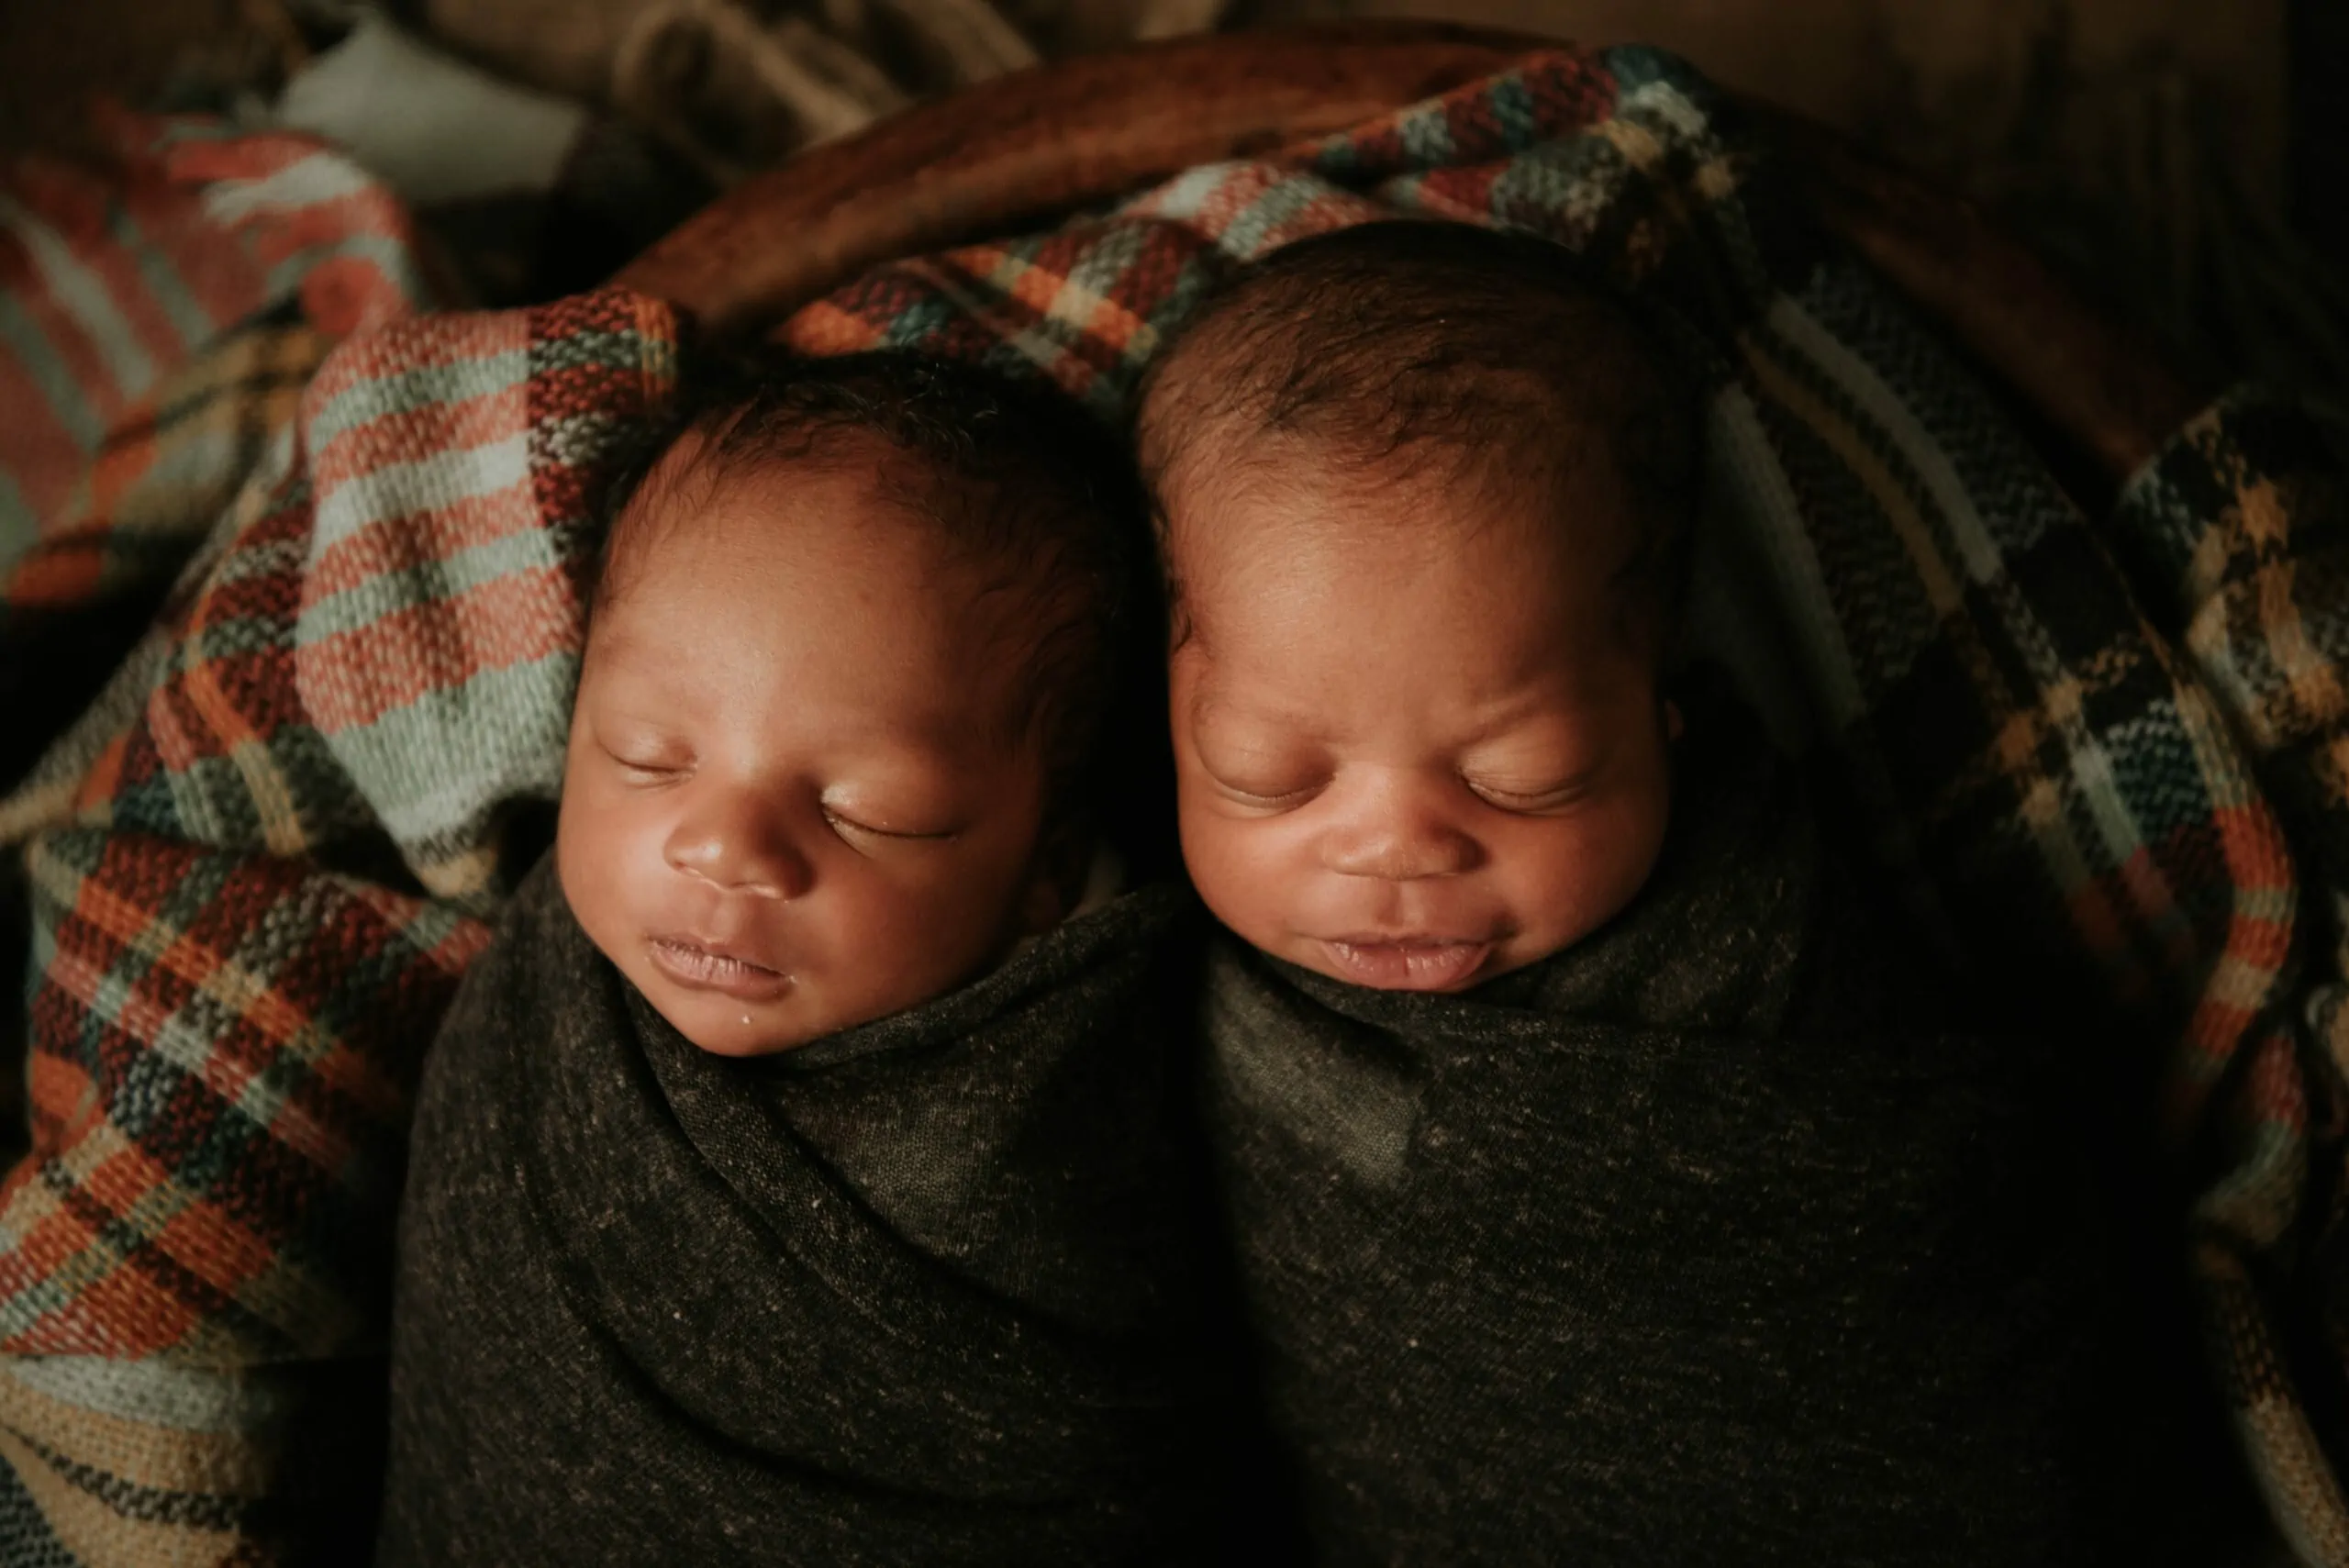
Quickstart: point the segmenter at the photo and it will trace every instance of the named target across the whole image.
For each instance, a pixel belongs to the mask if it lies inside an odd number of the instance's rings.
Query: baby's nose
[[[727,890],[790,899],[807,893],[813,881],[812,864],[770,802],[731,799],[703,804],[680,820],[664,845],[665,859],[673,868]]]
[[[1322,836],[1320,859],[1326,868],[1340,874],[1401,881],[1460,874],[1475,868],[1483,856],[1477,840],[1455,823],[1424,788],[1407,784],[1364,791],[1350,804],[1352,809]]]

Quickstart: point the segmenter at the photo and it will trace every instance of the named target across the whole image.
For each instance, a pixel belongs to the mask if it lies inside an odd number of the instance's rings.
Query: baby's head
[[[1698,489],[1697,402],[1640,319],[1550,244],[1453,224],[1389,223],[1348,229],[1286,249],[1205,305],[1150,373],[1137,425],[1141,459],[1153,500],[1174,625],[1170,690],[1184,858],[1205,901],[1233,931],[1266,952],[1349,982],[1388,988],[1458,991],[1558,951],[1606,922],[1638,893],[1658,857],[1670,806],[1669,744],[1679,720],[1660,689]]]
[[[615,485],[570,736],[556,851],[562,886],[586,935],[687,1040],[726,1056],[772,1053],[930,999],[964,982],[1064,915],[1085,870],[1084,784],[1108,706],[1139,552],[1130,470],[1108,436],[1055,397],[970,368],[874,353],[828,361],[757,361],[700,384],[636,479]]]

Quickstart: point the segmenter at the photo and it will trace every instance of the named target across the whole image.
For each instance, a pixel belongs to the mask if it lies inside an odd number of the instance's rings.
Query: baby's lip
[[[651,962],[670,980],[688,989],[711,991],[746,1001],[767,1000],[782,995],[793,984],[793,976],[763,962],[741,944],[685,933],[663,933],[648,938],[647,947]]]
[[[1365,932],[1322,940],[1318,944],[1331,957],[1337,974],[1354,983],[1380,989],[1440,992],[1461,988],[1473,982],[1497,946],[1496,939],[1419,933]]]

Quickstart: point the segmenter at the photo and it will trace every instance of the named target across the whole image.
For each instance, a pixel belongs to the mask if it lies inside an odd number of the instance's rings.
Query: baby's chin
[[[957,989],[962,982],[943,984],[918,976],[900,976],[896,986],[876,990],[860,985],[852,996],[829,995],[826,987],[803,976],[782,975],[754,995],[738,995],[678,984],[655,969],[628,973],[628,977],[651,1006],[687,1042],[714,1056],[749,1059],[783,1054],[870,1022],[915,1008]]]
[[[744,1059],[784,1053],[866,1020],[865,1017],[828,1018],[818,1015],[804,997],[788,994],[777,1000],[750,1004],[691,995],[662,995],[661,990],[639,985],[655,1009],[687,1042],[714,1056]]]
[[[821,989],[796,977],[785,977],[764,996],[740,997],[677,985],[656,973],[628,976],[649,1003],[685,1040],[712,1056],[749,1059],[782,1054],[920,1003],[925,996],[874,995],[852,1004],[824,996]]]

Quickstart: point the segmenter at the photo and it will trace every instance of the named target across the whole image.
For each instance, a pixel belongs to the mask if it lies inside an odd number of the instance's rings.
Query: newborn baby
[[[616,517],[600,566],[565,767],[556,856],[562,893],[590,940],[686,1040],[722,1056],[785,1051],[951,991],[1067,913],[1085,871],[1084,765],[1101,724],[1124,590],[1103,454],[1018,450],[986,399],[1008,396],[938,366],[809,367],[686,424]]]
[[[1155,369],[1140,431],[1160,507],[1175,633],[1171,672],[1183,851],[1201,895],[1230,929],[1263,951],[1341,980],[1377,987],[1455,993],[1549,956],[1601,926],[1635,896],[1655,862],[1670,811],[1670,740],[1680,724],[1660,678],[1674,589],[1697,488],[1693,405],[1619,306],[1555,281],[1562,255],[1463,228],[1381,224],[1298,247],[1217,303]]]
[[[1208,1433],[1227,1424],[1203,1328],[1198,1173],[1179,1129],[1183,898],[1164,886],[1076,906],[1097,838],[1090,802],[1145,548],[1130,465],[1106,436],[1056,399],[973,370],[875,354],[702,379],[641,478],[616,485],[572,725],[557,840],[461,990],[426,1069],[400,1235],[384,1562],[1066,1562],[1190,1561],[1218,1528]]]
[[[1651,326],[1542,241],[1418,222],[1355,228],[1285,249],[1207,303],[1150,372],[1137,425],[1173,608],[1171,696],[1183,851],[1200,895],[1226,927],[1208,970],[1208,1116],[1274,1420],[1319,1557],[1331,1562],[2040,1562],[2079,1547],[2075,1299],[2052,1262],[2065,1189],[1998,1047],[1949,1039],[1828,854],[1800,785],[1718,683],[1665,678],[1698,488],[1698,404]]]

